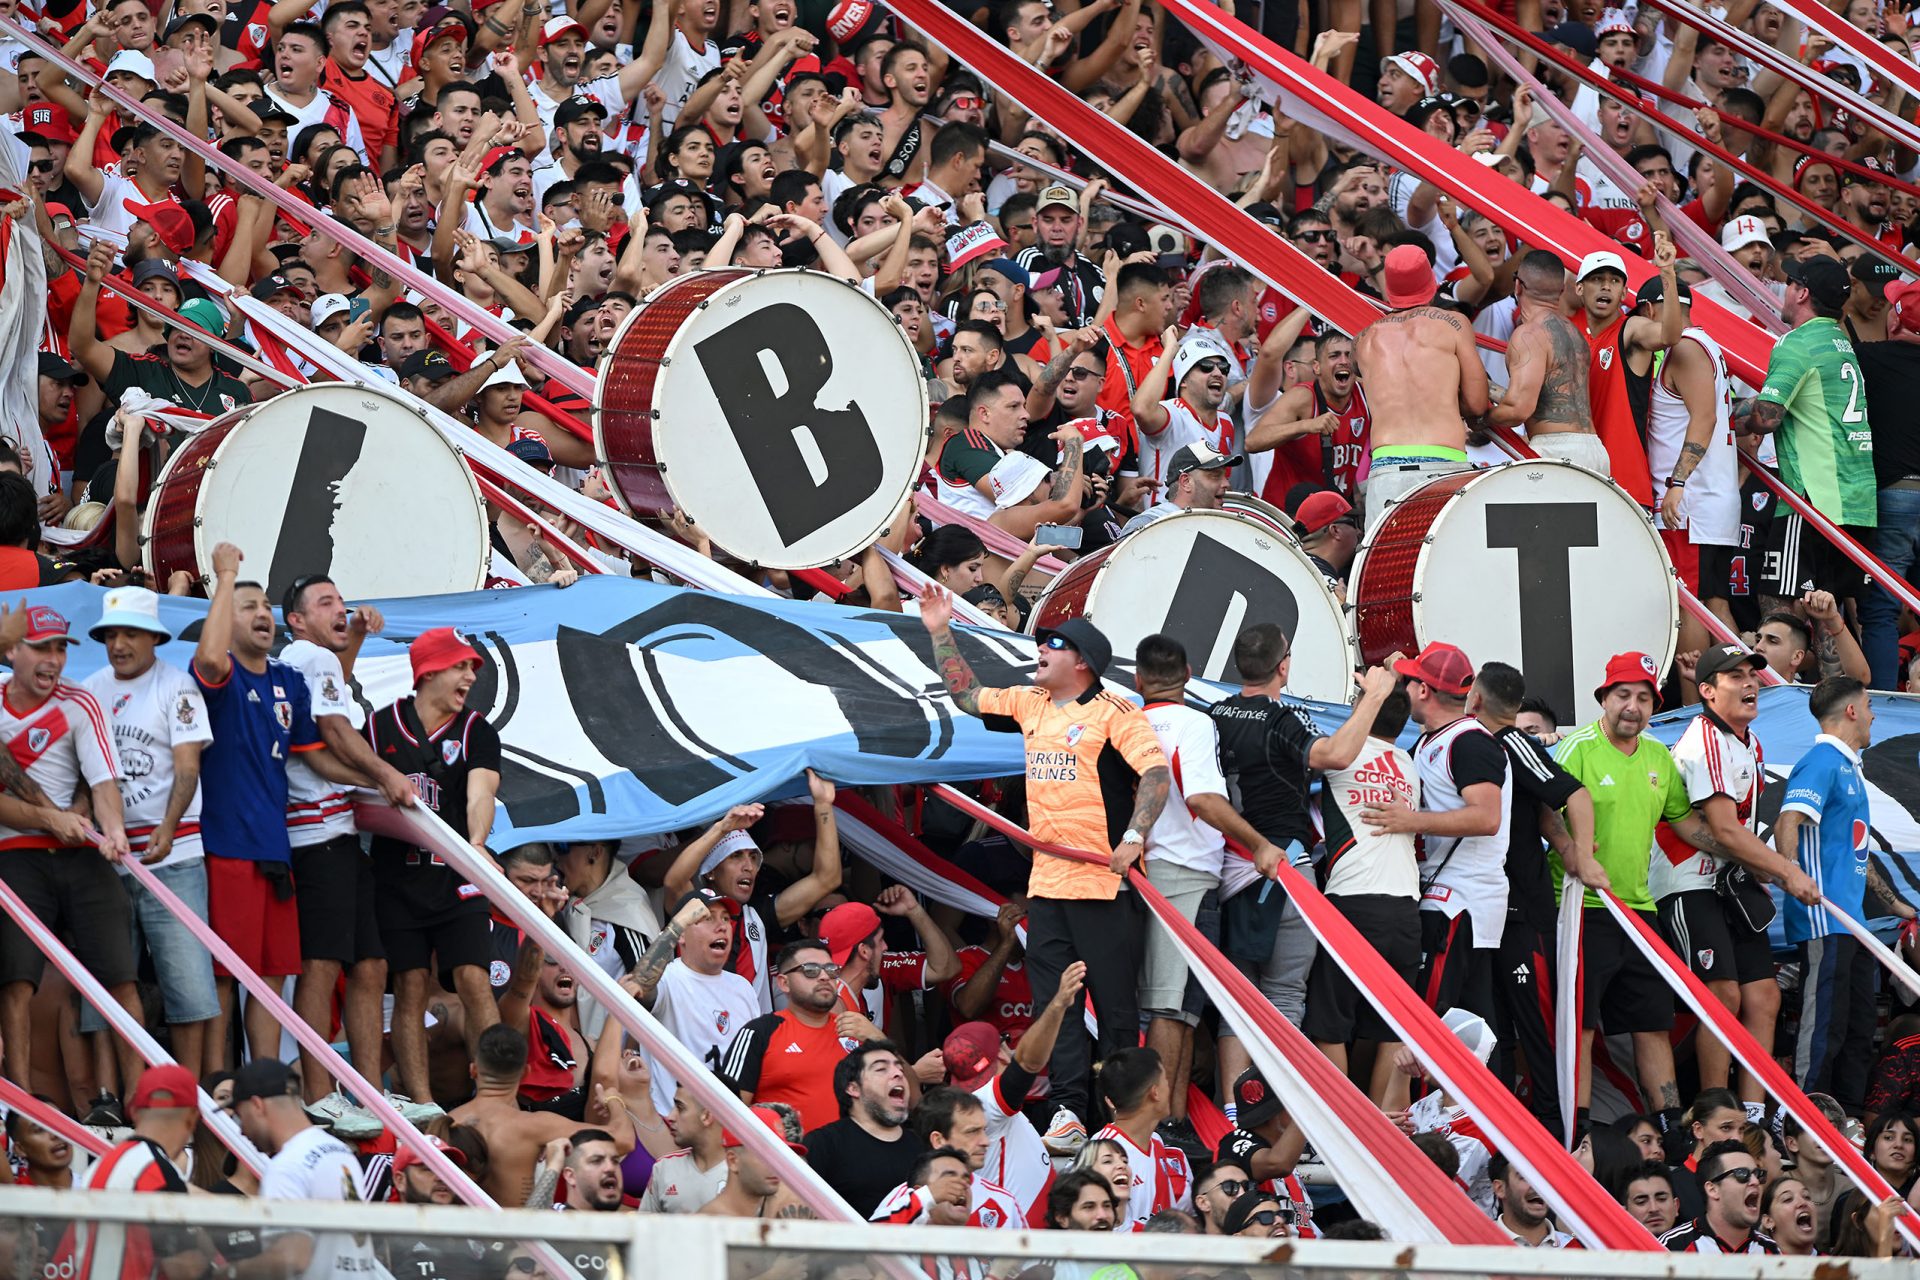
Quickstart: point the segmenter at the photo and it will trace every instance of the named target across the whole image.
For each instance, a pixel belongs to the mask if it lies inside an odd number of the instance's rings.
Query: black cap
[[[231,1104],[235,1107],[252,1098],[270,1098],[294,1095],[298,1088],[298,1079],[289,1064],[268,1058],[255,1058],[241,1067],[234,1077]]]
[[[38,356],[38,375],[52,379],[58,382],[76,386],[86,385],[90,379],[86,373],[58,355],[50,352],[40,352]]]
[[[180,31],[195,25],[203,25],[210,34],[218,31],[218,24],[210,13],[203,12],[196,12],[176,16],[166,25],[162,39],[163,44]]]
[[[425,350],[415,352],[405,358],[395,372],[404,380],[419,377],[441,380],[453,377],[458,371],[444,354],[437,350]]]
[[[1703,685],[1719,674],[1746,665],[1758,670],[1766,665],[1766,660],[1760,655],[1735,644],[1725,643],[1712,646],[1702,652],[1696,663],[1696,680]]]
[[[584,296],[575,300],[568,308],[563,317],[564,324],[568,327],[574,326],[587,314],[598,310],[604,301],[600,297]]]
[[[1246,207],[1244,211],[1255,220],[1272,227],[1284,229],[1286,222],[1286,216],[1270,202],[1258,202]]]
[[[1582,22],[1568,21],[1555,26],[1543,34],[1548,43],[1558,44],[1579,52],[1585,58],[1590,60],[1597,54],[1597,36],[1593,28]]]
[[[555,113],[554,121],[556,127],[563,127],[576,121],[584,115],[596,114],[604,121],[608,116],[608,110],[601,102],[594,98],[583,96],[575,96],[560,104]]]
[[[984,583],[967,591],[962,598],[968,603],[978,605],[991,605],[995,607],[1005,607],[1006,601],[998,587],[991,583]]]
[[[1166,475],[1169,489],[1179,477],[1189,471],[1211,471],[1229,468],[1243,462],[1243,454],[1221,455],[1204,443],[1184,445],[1174,453],[1168,465]]]
[[[1657,272],[1647,280],[1636,292],[1636,305],[1647,305],[1658,306],[1664,302],[1665,293],[1662,278]],[[1683,305],[1691,306],[1693,299],[1691,288],[1685,280],[1679,279],[1676,275],[1676,293]]]
[[[1865,285],[1870,295],[1877,299],[1883,297],[1885,288],[1900,278],[1900,271],[1891,263],[1871,253],[1864,253],[1854,259],[1850,268],[1851,277]]]
[[[255,114],[261,124],[276,122],[283,124],[290,129],[300,124],[299,118],[284,108],[274,105],[269,98]]]
[[[283,293],[299,293],[298,287],[287,277],[283,274],[277,272],[265,276],[253,286],[250,292],[253,298],[260,301],[270,301],[273,297]]]
[[[1057,636],[1076,651],[1097,678],[1103,675],[1111,660],[1111,645],[1107,638],[1091,621],[1082,616],[1067,620],[1054,627],[1038,629],[1035,634],[1036,641],[1044,644],[1050,637]]]
[[[1258,1068],[1250,1066],[1241,1073],[1234,1083],[1234,1096],[1237,1108],[1236,1120],[1241,1127],[1250,1129],[1266,1123],[1281,1114],[1285,1109],[1279,1098],[1268,1085]]]
[[[1850,186],[1855,184],[1873,182],[1877,180],[1849,169],[1839,171],[1841,186]],[[1861,167],[1878,173],[1886,171],[1877,157],[1869,155],[1856,162]]]
[[[703,886],[692,889],[675,900],[668,914],[668,919],[672,920],[692,901],[697,899],[704,902],[710,907],[723,904],[728,900],[712,889]]]
[[[1788,280],[1806,287],[1814,300],[1831,309],[1837,309],[1844,304],[1850,292],[1849,276],[1846,268],[1836,259],[1822,255],[1816,255],[1800,260],[1788,260],[1782,264],[1782,271]]]

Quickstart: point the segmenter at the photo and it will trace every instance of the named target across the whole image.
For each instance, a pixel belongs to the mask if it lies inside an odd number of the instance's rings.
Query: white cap
[[[997,509],[1005,509],[1022,503],[1035,491],[1048,475],[1048,468],[1040,461],[1027,454],[1017,451],[1004,455],[993,467],[987,476]]]
[[[539,46],[543,48],[569,31],[578,31],[584,40],[590,35],[583,26],[572,16],[561,14],[549,18],[543,27]]]
[[[1423,53],[1415,51],[1390,56],[1385,61],[1399,69],[1422,86],[1424,95],[1432,95],[1438,92],[1440,87],[1440,66],[1434,59]]]
[[[1230,372],[1233,364],[1233,356],[1222,340],[1211,329],[1194,329],[1180,342],[1173,365],[1173,388],[1176,396],[1186,376],[1197,363],[1209,358],[1219,358],[1226,361]]]
[[[123,49],[109,62],[104,75],[110,76],[116,73],[131,73],[157,84],[157,74],[149,56],[136,50]]]
[[[1441,1019],[1458,1039],[1477,1056],[1483,1064],[1488,1062],[1498,1042],[1497,1035],[1482,1017],[1465,1008],[1456,1007],[1448,1010]]]
[[[487,377],[480,387],[482,391],[490,387],[505,385],[514,385],[526,387],[530,385],[515,360],[511,360]]]
[[[1721,233],[1721,246],[1724,251],[1732,252],[1756,243],[1772,244],[1764,223],[1754,215],[1744,215],[1726,222]]]
[[[732,830],[723,834],[702,860],[698,874],[704,877],[716,868],[728,857],[737,852],[750,849],[757,850],[758,846],[745,830]]]
[[[338,293],[330,293],[319,296],[310,306],[310,326],[317,330],[325,322],[333,317],[351,311],[351,301],[346,295]]]
[[[1600,251],[1588,255],[1580,262],[1576,277],[1576,282],[1582,281],[1594,273],[1604,270],[1611,270],[1625,277],[1627,273],[1623,259],[1616,252]]]

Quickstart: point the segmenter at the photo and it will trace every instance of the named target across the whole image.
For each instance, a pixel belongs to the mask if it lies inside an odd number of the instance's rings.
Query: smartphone
[[[1157,266],[1161,269],[1167,271],[1185,271],[1187,264],[1187,255],[1183,252],[1157,254],[1155,261]]]
[[[1034,541],[1043,546],[1053,546],[1077,551],[1081,547],[1083,539],[1083,530],[1078,526],[1065,526],[1049,524],[1042,524],[1037,527]]]
[[[358,321],[368,315],[371,309],[369,301],[365,297],[355,296],[350,301],[348,316],[350,324]]]

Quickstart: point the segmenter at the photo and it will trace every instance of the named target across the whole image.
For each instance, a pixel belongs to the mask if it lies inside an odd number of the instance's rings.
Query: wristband
[[[1669,488],[1683,488],[1687,485],[1685,480],[1670,476],[1666,482]]]

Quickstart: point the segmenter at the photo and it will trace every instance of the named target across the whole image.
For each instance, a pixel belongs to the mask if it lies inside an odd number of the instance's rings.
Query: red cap
[[[1386,299],[1391,308],[1404,308],[1422,305],[1431,301],[1438,289],[1432,265],[1425,253],[1415,245],[1400,245],[1388,252],[1385,261],[1384,279]]]
[[[954,1028],[942,1044],[944,1062],[950,1079],[956,1083],[972,1081],[990,1072],[998,1064],[1002,1033],[991,1023],[977,1020],[964,1023]]]
[[[874,6],[870,0],[837,0],[828,13],[828,31],[837,43],[843,44],[863,29],[874,12]]]
[[[1897,331],[1920,334],[1920,282],[1908,281],[1898,281],[1885,287],[1884,295],[1891,307]]]
[[[142,1074],[127,1107],[128,1117],[133,1118],[147,1108],[161,1109],[193,1108],[198,1106],[196,1079],[187,1069],[176,1064],[150,1066]]]
[[[805,1145],[786,1139],[783,1119],[773,1108],[762,1105],[751,1106],[752,1114],[787,1145],[795,1153],[802,1156],[808,1154]],[[731,1130],[722,1127],[723,1148],[737,1148],[745,1145],[744,1140]]]
[[[401,1146],[394,1152],[391,1168],[397,1174],[416,1164],[426,1164],[424,1158],[411,1147]],[[463,1169],[467,1166],[465,1153],[440,1138],[427,1135],[429,1141],[454,1164]]]
[[[27,630],[23,638],[26,643],[37,644],[57,639],[71,639],[69,621],[56,610],[49,606],[37,605],[27,609]]]
[[[415,36],[412,43],[411,60],[412,64],[417,67],[427,48],[442,39],[452,39],[465,44],[465,32],[463,27],[456,24],[421,30]]]
[[[820,928],[820,939],[825,944],[834,963],[844,965],[855,947],[870,938],[880,927],[880,917],[872,907],[864,903],[848,902],[835,907],[823,917]]]
[[[72,144],[77,138],[77,133],[70,118],[64,110],[50,103],[41,102],[29,105],[24,111],[22,131],[35,133],[51,141]]]
[[[72,211],[64,203],[47,201],[44,206],[49,218],[64,216],[71,221],[75,220]]]
[[[479,653],[451,627],[433,628],[421,634],[410,647],[413,682],[416,687],[427,677],[439,671],[470,661],[477,664],[481,661]]]
[[[589,34],[583,25],[571,17],[563,14],[550,17],[544,25],[538,46],[543,49],[556,40],[570,33],[578,33],[583,41],[589,39]]]
[[[1337,492],[1327,490],[1309,494],[1298,506],[1295,517],[1300,536],[1316,533],[1352,513],[1353,508],[1350,502]]]
[[[1403,658],[1393,665],[1395,673],[1421,681],[1440,691],[1457,697],[1465,695],[1473,680],[1475,669],[1464,651],[1453,645],[1438,641],[1430,643],[1413,658]]]
[[[193,248],[195,235],[191,218],[179,203],[169,200],[144,205],[128,202],[125,207],[137,220],[146,222],[162,242],[176,254],[184,255]]]
[[[1595,701],[1600,701],[1611,687],[1623,684],[1646,683],[1652,690],[1656,708],[1661,704],[1659,689],[1659,666],[1649,654],[1632,651],[1615,655],[1609,660],[1603,680],[1594,692]]]
[[[490,173],[496,165],[500,163],[508,157],[520,151],[517,146],[498,146],[490,149],[484,154],[480,168],[480,172],[484,175]]]

